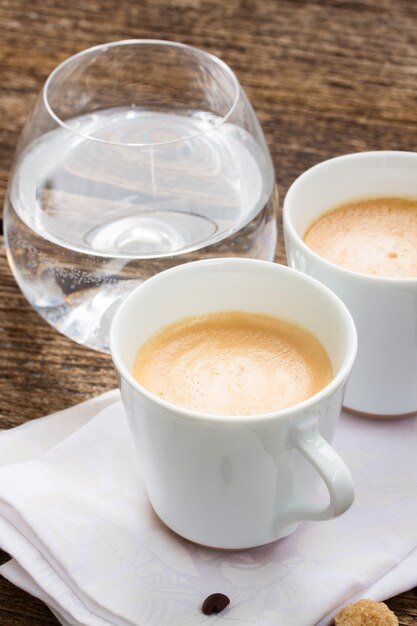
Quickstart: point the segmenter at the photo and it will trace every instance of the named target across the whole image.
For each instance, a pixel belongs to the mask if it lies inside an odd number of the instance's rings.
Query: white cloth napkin
[[[329,624],[334,613],[344,604],[362,597],[384,599],[417,585],[417,418],[410,418],[394,422],[372,421],[343,414],[334,444],[351,469],[356,483],[356,501],[350,510],[339,518],[328,522],[303,523],[292,536],[265,547],[239,552],[221,552],[198,547],[174,535],[158,519],[149,505],[118,391],[110,392],[88,402],[0,434],[0,546],[14,557],[0,568],[0,573],[15,584],[46,602],[62,624],[74,626],[187,626],[205,624],[248,626],[309,626]],[[220,615],[204,616],[199,609],[205,597],[214,592],[226,593],[232,602]]]

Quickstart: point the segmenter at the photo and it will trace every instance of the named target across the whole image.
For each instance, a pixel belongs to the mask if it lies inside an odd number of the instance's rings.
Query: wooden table
[[[10,164],[20,130],[38,92],[52,69],[66,57],[84,48],[108,41],[129,38],[173,39],[206,49],[222,57],[237,73],[262,123],[273,157],[282,198],[291,181],[304,170],[320,160],[348,152],[381,149],[417,150],[417,3],[413,0],[320,0],[316,2],[297,0],[72,0],[0,0],[0,188],[3,201]],[[113,387],[116,383],[108,357],[78,346],[55,332],[27,304],[11,276],[2,246],[0,260],[0,427],[7,428],[73,404]],[[58,624],[45,606],[0,578],[0,625],[9,626]],[[417,594],[410,591],[388,601],[403,625],[417,624]],[[276,258],[283,260],[282,242]],[[0,552],[0,563],[8,559],[7,555]]]

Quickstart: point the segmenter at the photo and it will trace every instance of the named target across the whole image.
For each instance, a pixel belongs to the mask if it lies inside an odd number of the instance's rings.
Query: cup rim
[[[45,108],[52,119],[61,127],[73,134],[98,143],[129,148],[137,148],[156,147],[166,145],[177,144],[195,139],[220,128],[230,117],[236,108],[240,95],[240,84],[235,73],[222,59],[211,53],[193,46],[179,42],[160,39],[142,39],[138,38],[114,41],[93,46],[80,51],[68,57],[54,68],[47,78],[42,90],[42,98]],[[234,96],[233,101],[227,112],[220,119],[218,123],[202,131],[189,136],[171,140],[148,143],[138,142],[127,143],[104,140],[76,130],[69,125],[56,114],[49,101],[48,91],[54,79],[66,66],[75,60],[99,50],[105,51],[109,48],[127,45],[148,45],[169,46],[185,50],[204,57],[220,67],[231,79],[234,89]]]
[[[417,152],[407,151],[382,150],[380,151],[368,151],[344,154],[320,162],[314,165],[303,172],[296,178],[290,186],[285,196],[283,204],[283,224],[285,229],[297,243],[297,246],[302,250],[304,255],[316,261],[321,263],[327,268],[335,272],[340,272],[341,275],[352,280],[364,282],[365,280],[375,285],[375,281],[381,284],[400,286],[406,284],[417,284],[417,277],[390,277],[374,275],[358,272],[341,266],[331,262],[318,254],[307,245],[297,231],[292,220],[291,209],[288,205],[293,202],[293,196],[297,191],[299,186],[303,184],[305,179],[319,173],[330,164],[335,162],[359,160],[371,157],[380,158],[401,156],[414,158],[417,162]]]
[[[109,335],[109,345],[111,357],[117,371],[130,385],[136,391],[163,409],[187,419],[197,420],[205,422],[246,423],[275,420],[291,416],[298,412],[313,409],[321,401],[335,392],[347,379],[353,366],[357,351],[357,334],[355,324],[348,309],[338,296],[321,282],[303,273],[278,263],[254,259],[236,258],[217,258],[211,259],[199,260],[173,267],[150,278],[133,290],[121,304],[118,308],[111,324]],[[329,383],[315,394],[304,401],[281,410],[250,415],[227,416],[191,410],[160,398],[149,391],[137,381],[119,354],[116,336],[116,331],[124,311],[131,306],[137,292],[152,283],[156,284],[171,274],[193,270],[196,266],[203,267],[218,264],[229,266],[235,265],[259,267],[259,271],[270,271],[291,274],[301,283],[309,284],[332,303],[342,317],[348,337],[349,345],[338,372],[334,375]]]

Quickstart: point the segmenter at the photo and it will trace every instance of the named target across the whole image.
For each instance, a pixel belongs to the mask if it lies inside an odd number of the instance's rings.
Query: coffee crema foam
[[[134,376],[140,384],[162,399],[198,412],[228,416],[253,415],[280,410],[297,404],[313,395],[329,383],[332,377],[331,365],[327,353],[316,337],[304,328],[272,316],[236,311],[228,311],[187,318],[166,327],[148,340],[139,351],[134,368]]]
[[[375,276],[395,278],[410,278],[417,277],[417,199],[394,197],[372,197],[344,204],[322,215],[308,230],[304,238],[305,243],[315,252],[330,262],[350,270]]]

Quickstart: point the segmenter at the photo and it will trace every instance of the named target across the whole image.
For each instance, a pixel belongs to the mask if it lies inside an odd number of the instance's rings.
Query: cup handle
[[[318,416],[311,416],[308,420],[296,426],[293,432],[292,444],[318,472],[325,483],[329,492],[330,500],[328,505],[316,504],[302,504],[293,506],[287,511],[286,522],[291,523],[310,520],[325,520],[334,518],[346,511],[354,501],[354,483],[350,472],[344,462],[329,443],[318,433]]]

